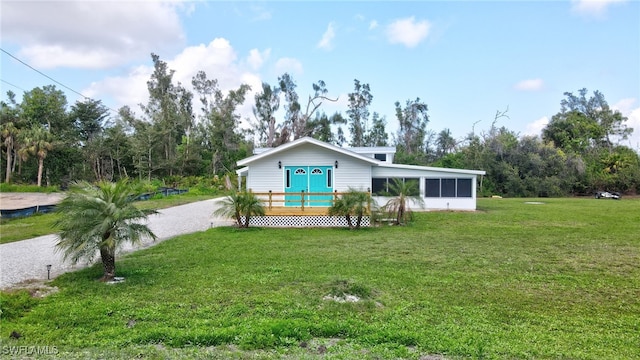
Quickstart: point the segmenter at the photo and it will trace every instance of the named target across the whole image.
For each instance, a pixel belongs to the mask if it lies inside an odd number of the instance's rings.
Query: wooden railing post
[[[269,190],[269,203],[268,207],[271,211],[272,207],[272,190]]]
[[[304,196],[305,190],[302,190],[301,193],[301,208],[303,212],[304,210],[304,206],[305,200]]]
[[[369,196],[369,201],[367,203],[367,210],[370,215],[371,213],[371,205],[372,199],[371,192],[371,188],[367,188],[368,198]]]
[[[334,190],[333,203],[334,206],[337,202],[338,198],[338,194],[337,190]]]

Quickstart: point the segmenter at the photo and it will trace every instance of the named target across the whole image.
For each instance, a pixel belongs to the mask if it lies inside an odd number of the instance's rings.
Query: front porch
[[[343,193],[337,191],[324,193],[290,192],[270,192],[264,193],[253,193],[263,202],[265,210],[265,216],[254,216],[250,218],[250,226],[277,227],[347,227],[346,216],[329,216],[329,207],[338,200]],[[370,208],[368,207],[362,219],[361,227],[366,227],[370,226]],[[352,221],[356,221],[356,217],[352,216]]]
[[[329,216],[329,208],[345,193],[336,191],[332,192],[315,193],[301,192],[270,192],[253,192],[264,204],[266,216]],[[367,206],[366,215],[370,214],[370,206]]]

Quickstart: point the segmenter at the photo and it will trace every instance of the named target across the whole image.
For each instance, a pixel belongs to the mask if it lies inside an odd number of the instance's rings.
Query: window
[[[326,174],[327,172],[327,188],[332,188],[332,171],[331,169],[327,169]]]
[[[425,197],[440,197],[440,179],[426,179],[425,193]]]
[[[299,168],[295,170],[294,174],[298,175],[305,174],[306,174],[306,173],[305,169],[301,168]]]
[[[398,181],[406,183],[412,182],[416,184],[413,192],[406,195],[413,196],[420,196],[419,178],[372,178],[372,191],[373,195],[382,196],[396,196],[400,195],[392,188],[395,181]]]
[[[372,193],[375,195],[382,196],[386,194],[387,192],[387,179],[385,178],[372,178]]]
[[[322,170],[318,168],[314,168],[311,172],[311,174],[322,174]]]
[[[374,154],[374,158],[380,161],[386,161],[387,158],[387,154]]]
[[[291,184],[291,171],[292,170],[288,169],[286,171],[286,188],[290,188]]]
[[[456,179],[454,178],[445,178],[441,179],[441,197],[456,197]]]
[[[419,196],[420,194],[420,179],[418,178],[404,178],[405,185],[406,184],[416,184],[411,186],[412,191],[407,194],[409,196]]]
[[[441,197],[445,198],[468,198],[472,197],[472,179],[464,178],[427,178],[425,181],[425,197],[430,198],[437,198]]]
[[[472,183],[471,179],[457,179],[457,197],[472,197]]]

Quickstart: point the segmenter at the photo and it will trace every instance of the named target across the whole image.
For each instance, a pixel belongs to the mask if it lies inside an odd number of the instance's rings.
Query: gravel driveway
[[[39,237],[0,245],[0,289],[8,288],[15,284],[31,279],[47,279],[47,265],[51,265],[51,278],[66,272],[73,271],[91,265],[86,263],[78,263],[74,266],[69,261],[63,262],[61,254],[55,252],[56,235],[48,235]],[[215,217],[211,215],[216,207],[215,202],[220,199],[212,199],[159,210],[158,214],[150,216],[148,223],[150,228],[158,237],[158,241],[146,240],[134,248],[128,243],[120,250],[120,254],[151,246],[178,235],[202,231],[211,227],[229,225],[233,224],[232,220]],[[99,255],[93,260],[99,262]]]

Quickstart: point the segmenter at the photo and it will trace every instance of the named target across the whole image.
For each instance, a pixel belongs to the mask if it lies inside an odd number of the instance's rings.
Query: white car
[[[616,192],[600,191],[599,191],[595,193],[595,198],[598,199],[604,198],[605,199],[613,199],[617,200],[621,199],[621,197],[620,193]]]

